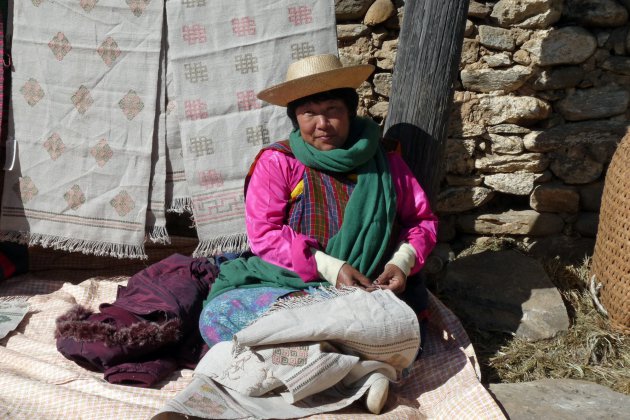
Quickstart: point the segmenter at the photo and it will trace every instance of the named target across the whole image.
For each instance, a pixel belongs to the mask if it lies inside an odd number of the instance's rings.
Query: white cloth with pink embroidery
[[[0,240],[9,240],[92,254],[145,259],[144,241],[147,236],[155,242],[169,242],[164,212],[192,210],[200,242],[196,255],[247,249],[242,185],[249,166],[261,146],[286,137],[291,129],[283,109],[256,100],[255,92],[282,80],[289,62],[310,55],[337,51],[333,0],[258,0],[254,1],[162,0],[100,0],[15,1],[13,44],[14,67],[12,100],[13,130],[18,147],[14,168],[6,172],[0,222]]]

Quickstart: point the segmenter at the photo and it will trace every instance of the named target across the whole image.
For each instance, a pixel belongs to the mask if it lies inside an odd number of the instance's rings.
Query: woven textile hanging
[[[247,249],[242,184],[250,162],[262,146],[287,136],[291,128],[284,109],[263,104],[254,93],[281,80],[290,62],[313,54],[337,52],[333,0],[299,1],[279,0],[130,0],[123,2],[85,0],[32,1],[15,2],[13,55],[15,68],[12,98],[17,146],[16,165],[6,173],[0,223],[0,240],[9,240],[70,251],[130,258],[145,258],[144,238],[163,243],[169,241],[165,226],[165,211],[192,210],[200,242],[196,255]]]
[[[630,334],[630,132],[622,140],[614,154],[607,172],[600,211],[599,222],[595,248],[592,263],[592,273],[597,281],[603,285],[601,292],[601,302],[608,312],[612,327],[626,334]]]

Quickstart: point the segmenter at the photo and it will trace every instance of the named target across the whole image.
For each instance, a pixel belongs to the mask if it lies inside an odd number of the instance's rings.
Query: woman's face
[[[319,150],[325,151],[335,149],[341,147],[346,141],[349,133],[350,123],[349,112],[344,102],[339,99],[331,99],[320,102],[311,102],[301,105],[296,108],[296,115],[299,128],[303,139],[310,144]]]

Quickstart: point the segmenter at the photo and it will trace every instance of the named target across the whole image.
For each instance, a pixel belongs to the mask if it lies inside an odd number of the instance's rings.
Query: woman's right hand
[[[337,280],[335,287],[340,288],[344,286],[352,286],[362,288],[360,289],[371,291],[375,288],[371,281],[348,263],[345,263],[341,268],[338,275]]]

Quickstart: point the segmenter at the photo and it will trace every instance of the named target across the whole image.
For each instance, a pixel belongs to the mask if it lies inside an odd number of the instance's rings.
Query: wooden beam
[[[388,114],[385,125],[385,136],[401,140],[404,157],[434,204],[444,170],[443,158],[447,132],[448,117],[453,95],[453,86],[459,66],[462,45],[469,0],[406,0],[403,21],[399,38],[399,45],[394,68]]]

